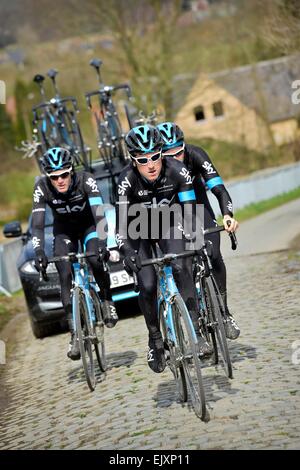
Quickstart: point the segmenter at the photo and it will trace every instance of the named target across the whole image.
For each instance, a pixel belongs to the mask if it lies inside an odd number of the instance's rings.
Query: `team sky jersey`
[[[193,185],[196,195],[197,203],[204,204],[214,218],[214,215],[206,193],[205,184],[211,191],[217,197],[222,214],[233,216],[233,210],[232,201],[227,191],[221,178],[206,152],[202,148],[187,144],[186,143],[185,150],[184,163],[190,172],[193,180]]]
[[[162,161],[162,168],[159,178],[154,182],[150,182],[139,174],[137,169],[131,164],[124,169],[119,178],[118,187],[118,195],[116,203],[116,239],[119,249],[126,255],[132,252],[132,246],[128,232],[128,228],[131,219],[128,215],[128,211],[133,204],[138,204],[150,210],[148,219],[151,225],[151,216],[150,212],[154,211],[163,206],[170,206],[177,202],[183,207],[187,204],[191,204],[193,213],[195,213],[196,200],[191,177],[189,172],[184,164],[173,159],[164,158]],[[188,227],[192,230],[192,214],[186,222]],[[151,226],[148,230],[151,231]]]
[[[38,179],[35,185],[33,196],[32,223],[32,241],[34,249],[44,249],[44,226],[46,203],[50,206],[52,210],[54,219],[54,232],[57,227],[65,228],[66,231],[75,233],[91,226],[95,226],[103,220],[104,216],[97,214],[98,207],[103,204],[101,193],[93,176],[85,171],[73,173],[71,185],[68,191],[64,194],[57,191],[46,176],[43,176]],[[104,220],[99,227],[103,228],[103,233],[99,234],[101,239],[105,241],[107,229]]]

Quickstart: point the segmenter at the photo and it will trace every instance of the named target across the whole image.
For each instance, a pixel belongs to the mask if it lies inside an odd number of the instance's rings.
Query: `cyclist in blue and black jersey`
[[[233,204],[221,178],[205,150],[197,146],[186,144],[184,139],[184,135],[179,126],[172,122],[164,122],[156,126],[160,132],[164,142],[163,153],[165,157],[173,158],[184,163],[190,172],[193,180],[193,186],[196,195],[197,203],[204,205],[204,228],[209,228],[217,225],[214,213],[207,197],[206,186],[211,190],[213,194],[217,197],[223,218],[223,222],[226,232],[232,232],[236,231],[238,227],[238,223],[233,216]],[[240,335],[240,330],[237,324],[229,310],[227,304],[227,293],[226,268],[220,250],[220,234],[216,233],[205,236],[213,243],[212,265],[214,274],[224,302],[227,318],[225,325],[226,336],[230,339],[235,339]],[[226,225],[230,220],[230,226]]]
[[[32,217],[32,242],[35,253],[35,265],[37,270],[46,269],[48,261],[44,248],[45,207],[48,203],[53,213],[54,256],[61,256],[78,251],[78,241],[80,240],[87,251],[100,254],[88,258],[95,279],[100,289],[100,296],[103,301],[104,321],[108,327],[114,326],[118,320],[116,310],[111,295],[109,273],[104,271],[101,261],[107,261],[109,257],[109,251],[106,247],[107,228],[104,218],[103,211],[96,211],[103,202],[97,183],[91,174],[84,171],[75,172],[73,166],[73,158],[66,148],[56,147],[48,150],[44,155],[41,162],[45,175],[38,178],[34,187]],[[80,358],[79,346],[74,330],[70,292],[72,283],[71,263],[65,261],[55,263],[60,277],[62,302],[65,310],[71,335],[71,339],[67,356],[75,361]],[[98,238],[96,227],[101,229]]]
[[[154,266],[141,267],[141,260],[151,258],[153,245],[156,241],[163,253],[178,253],[186,250],[186,240],[178,227],[176,218],[165,224],[155,215],[162,206],[176,207],[174,203],[178,202],[178,210],[187,209],[187,203],[192,210],[196,208],[195,194],[192,185],[191,177],[183,164],[171,159],[162,159],[162,150],[163,142],[159,132],[154,126],[144,125],[131,129],[125,139],[132,161],[123,171],[119,177],[118,190],[118,198],[116,204],[117,229],[116,238],[120,250],[124,257],[124,266],[129,273],[136,272],[140,288],[139,301],[140,307],[144,315],[149,334],[148,365],[155,372],[162,372],[165,367],[164,347],[159,325],[157,306],[157,280]],[[197,309],[197,296],[192,276],[192,262],[190,257],[176,261],[173,265],[173,274],[179,290],[186,304],[191,316],[199,342],[199,354],[204,356],[212,354],[212,348],[201,335],[199,330]],[[144,226],[140,228],[140,233],[130,233],[133,209],[134,204],[136,209],[148,214]],[[193,216],[191,211],[186,219],[187,233],[192,233]],[[152,220],[158,221],[155,225]]]

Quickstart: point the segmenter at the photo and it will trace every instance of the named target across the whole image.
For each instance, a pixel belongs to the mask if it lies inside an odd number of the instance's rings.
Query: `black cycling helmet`
[[[163,145],[163,141],[160,133],[154,126],[148,125],[143,125],[132,128],[126,135],[125,140],[129,152],[131,156],[135,157],[137,154],[141,154],[145,153],[154,152],[161,149]]]
[[[66,149],[61,147],[54,147],[48,150],[43,156],[41,160],[41,165],[45,173],[48,174],[60,170],[71,167],[73,164],[73,159],[70,152]]]
[[[162,137],[164,143],[163,146],[163,150],[167,150],[171,148],[183,145],[184,141],[184,136],[183,132],[179,127],[178,125],[172,122],[164,122],[162,123],[161,123],[156,126],[160,133]]]

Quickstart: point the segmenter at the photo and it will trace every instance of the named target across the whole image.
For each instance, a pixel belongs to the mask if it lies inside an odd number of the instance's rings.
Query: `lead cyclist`
[[[196,196],[197,203],[204,205],[204,228],[216,227],[217,223],[215,219],[215,215],[209,202],[207,195],[206,186],[211,190],[218,200],[223,219],[224,228],[228,232],[235,232],[238,227],[238,223],[233,216],[233,208],[232,201],[229,194],[224,185],[223,181],[205,150],[197,146],[186,144],[183,132],[177,124],[173,122],[163,122],[156,126],[160,132],[164,142],[163,151],[164,157],[173,158],[183,163],[189,170],[193,180],[193,186]],[[225,325],[225,329],[227,338],[233,340],[237,338],[240,334],[240,330],[233,316],[228,309],[227,300],[227,282],[226,269],[220,249],[220,233],[206,235],[205,239],[211,241],[213,246],[212,260],[213,273],[218,285],[225,307],[226,318]],[[230,226],[226,225],[230,220]]]

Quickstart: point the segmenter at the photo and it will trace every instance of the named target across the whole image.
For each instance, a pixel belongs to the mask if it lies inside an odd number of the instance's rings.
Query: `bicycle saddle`
[[[96,68],[99,68],[103,62],[99,59],[93,59],[90,61],[90,65]]]
[[[44,76],[40,74],[36,74],[33,79],[34,82],[40,84],[38,83],[42,83],[45,79],[45,77]]]
[[[58,73],[58,71],[54,69],[49,69],[47,73],[48,77],[52,79],[55,78]]]

